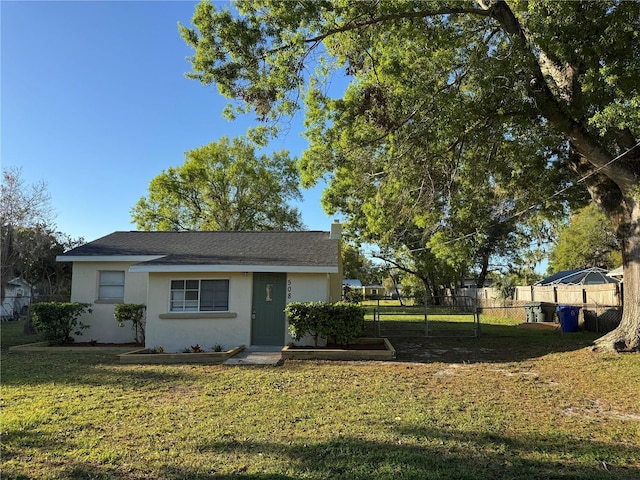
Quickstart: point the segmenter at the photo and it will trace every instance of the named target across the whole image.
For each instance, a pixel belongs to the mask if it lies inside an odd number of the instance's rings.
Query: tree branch
[[[485,10],[470,8],[459,8],[450,7],[427,11],[407,12],[383,15],[379,17],[372,18],[363,22],[350,22],[341,27],[333,29],[325,33],[312,38],[306,39],[304,43],[312,43],[317,41],[321,41],[332,35],[358,29],[393,20],[414,19],[419,19],[432,16],[460,14],[473,14],[485,17],[490,17],[489,11]]]
[[[602,172],[623,190],[630,191],[634,188],[635,183],[627,168],[620,167],[620,162],[608,165],[607,164],[613,157],[587,129],[575,120],[562,106],[551,90],[545,79],[539,60],[531,49],[531,45],[521,24],[504,0],[499,0],[489,6],[487,11],[502,27],[513,43],[527,59],[532,77],[528,90],[530,95],[536,102],[538,109],[545,118],[567,137],[573,148],[590,163],[597,168],[602,168]]]
[[[408,19],[420,19],[428,17],[443,15],[466,14],[472,14],[489,18],[491,15],[488,10],[474,8],[452,7],[444,7],[436,10],[406,12],[382,15],[365,21],[350,21],[340,27],[336,27],[318,35],[304,39],[304,43],[311,43],[314,45],[308,50],[313,50],[324,40],[333,35],[364,28],[389,21]],[[292,44],[288,44],[268,51],[269,54],[278,52],[290,48]]]

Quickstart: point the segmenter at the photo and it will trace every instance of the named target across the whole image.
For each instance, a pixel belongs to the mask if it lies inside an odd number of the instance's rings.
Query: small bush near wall
[[[310,334],[314,339],[316,347],[320,338],[326,338],[333,339],[336,344],[347,345],[353,340],[360,336],[364,319],[365,309],[359,305],[343,302],[334,303],[316,302],[309,303],[290,303],[285,310],[289,320],[289,333],[296,341]]]
[[[145,334],[146,318],[145,316],[146,306],[142,304],[117,304],[114,308],[114,318],[118,324],[119,327],[123,327],[127,321],[131,322],[135,340],[137,343],[144,344],[145,342]]]
[[[46,340],[53,344],[61,344],[73,342],[72,334],[80,335],[84,329],[90,328],[77,319],[85,312],[92,313],[91,304],[72,302],[44,302],[31,305],[33,323],[36,329],[42,336]]]

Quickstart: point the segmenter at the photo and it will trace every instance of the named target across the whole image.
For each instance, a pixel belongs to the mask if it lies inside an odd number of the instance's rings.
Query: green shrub
[[[53,344],[60,344],[69,343],[74,341],[72,334],[76,335],[80,335],[84,329],[90,328],[77,319],[85,312],[92,313],[91,304],[74,302],[44,302],[31,305],[33,323],[35,328],[42,336],[46,340]]]
[[[145,344],[145,333],[146,319],[145,314],[146,310],[146,306],[142,304],[117,304],[114,309],[114,318],[120,327],[124,327],[126,322],[131,322],[134,333],[135,341],[141,344]]]
[[[309,303],[290,303],[285,309],[289,322],[289,333],[296,341],[310,334],[314,339],[315,344],[317,347],[319,338],[333,339],[336,344],[347,345],[361,334],[364,319],[365,309],[361,306],[345,302],[332,303],[318,302]]]
[[[343,297],[345,302],[354,303],[361,303],[364,299],[363,292],[359,289],[357,289],[346,286],[343,291]]]

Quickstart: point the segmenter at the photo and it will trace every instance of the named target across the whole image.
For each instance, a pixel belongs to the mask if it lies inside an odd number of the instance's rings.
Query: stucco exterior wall
[[[146,304],[147,290],[147,273],[133,273],[129,272],[130,263],[120,262],[73,262],[71,302],[92,303],[92,313],[83,315],[79,320],[86,325],[90,325],[88,329],[83,330],[81,335],[75,337],[77,341],[88,341],[93,340],[106,343],[116,343],[131,342],[135,340],[133,331],[129,326],[119,327],[114,319],[114,306],[118,303],[129,303]],[[123,302],[108,302],[98,300],[99,271],[125,271],[125,293]]]
[[[204,274],[198,273],[151,273],[149,277],[149,289],[147,313],[146,347],[162,346],[166,352],[180,352],[184,349],[197,344],[205,350],[211,350],[217,345],[221,345],[225,350],[240,345],[250,345],[251,333],[252,274],[240,273]],[[229,313],[222,312],[202,313],[170,313],[170,281],[181,279],[229,279]]]
[[[197,344],[205,350],[212,350],[217,344],[227,349],[240,345],[251,345],[251,323],[253,284],[253,273],[159,273],[129,272],[130,262],[73,262],[72,301],[92,304],[93,313],[83,315],[80,320],[89,327],[76,340],[122,343],[134,341],[134,335],[130,327],[119,328],[113,317],[115,302],[98,301],[99,271],[125,271],[125,292],[124,303],[146,304],[146,347],[162,346],[166,352],[178,352]],[[179,279],[229,279],[229,312],[193,313],[170,313],[170,282]],[[287,302],[338,301],[334,296],[336,274],[320,274],[288,273],[287,278]],[[286,343],[292,340],[286,333]]]
[[[334,274],[287,274],[287,303],[298,302],[327,302],[331,301],[331,293],[332,277],[337,276]],[[287,322],[286,337],[286,344],[293,341],[292,337],[288,334],[288,324]],[[304,338],[297,343],[306,345],[312,343],[310,339]]]

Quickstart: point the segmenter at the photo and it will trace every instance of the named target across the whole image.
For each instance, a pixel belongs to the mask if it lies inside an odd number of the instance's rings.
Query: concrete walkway
[[[282,359],[281,352],[282,346],[252,346],[246,348],[235,356],[225,361],[223,365],[258,365],[275,366],[279,365]]]

